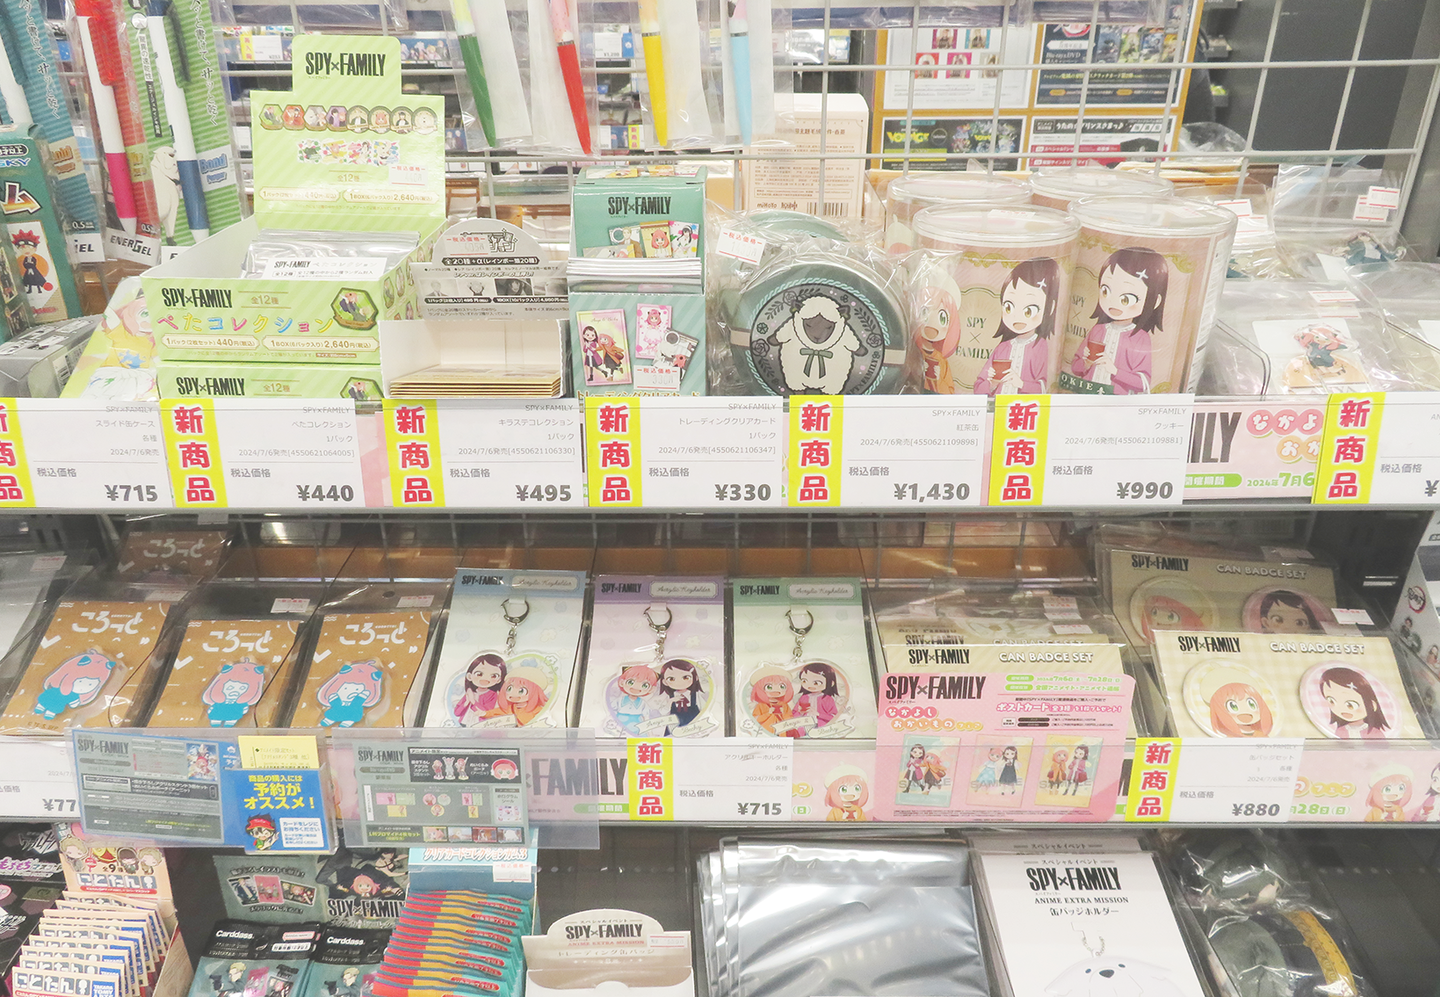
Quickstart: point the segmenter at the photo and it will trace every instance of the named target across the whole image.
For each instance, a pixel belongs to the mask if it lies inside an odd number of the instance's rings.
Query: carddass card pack
[[[863,581],[857,578],[736,579],[732,584],[733,613],[734,707],[736,735],[744,737],[873,738],[876,730],[876,695],[863,597]]]
[[[307,969],[320,934],[318,926],[312,924],[280,925],[262,925],[230,920],[218,922],[203,955],[198,961],[188,997],[290,997]]]
[[[61,600],[3,714],[0,714],[0,733],[59,732],[77,726],[107,726],[124,721],[134,703],[120,695],[129,678],[143,668],[151,658],[171,604],[167,602]]]
[[[532,922],[528,906],[509,897],[457,890],[412,895],[386,949],[384,961],[377,971],[373,992],[380,997],[406,997],[410,994],[440,992],[476,997],[515,989],[524,972],[520,941]]]
[[[297,997],[361,997],[369,993],[375,979],[375,972],[382,960],[391,933],[386,929],[362,930],[326,926],[318,939],[309,969]]]
[[[602,574],[596,580],[580,727],[592,727],[601,735],[699,737],[724,735],[726,684],[724,673],[724,578],[664,578]]]

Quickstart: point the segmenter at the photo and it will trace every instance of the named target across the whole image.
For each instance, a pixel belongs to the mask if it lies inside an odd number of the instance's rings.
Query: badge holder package
[[[1399,211],[1367,206],[1375,191],[1401,188],[1399,176],[1376,169],[1340,167],[1333,170],[1317,165],[1281,166],[1274,183],[1272,224],[1281,258],[1293,275],[1313,280],[1343,280],[1347,267],[1415,258],[1416,253],[1402,241]]]
[[[1316,875],[1287,845],[1285,836],[1253,829],[1166,835],[1169,865],[1180,896],[1203,932],[1209,949],[1229,983],[1227,991],[1246,997],[1286,997],[1303,994],[1315,997],[1372,997],[1375,993],[1355,959],[1350,934]]]
[[[843,843],[725,839],[718,850],[700,857],[698,898],[711,997],[795,997],[844,992],[866,997],[889,995],[938,995],[942,997],[980,997],[990,992],[972,891],[969,849],[954,843],[863,841]]]
[[[1219,324],[1231,337],[1215,359],[1207,359],[1207,388],[1226,395],[1321,394],[1343,392],[1425,390],[1440,384],[1440,353],[1422,339],[1388,324],[1372,296],[1361,289],[1357,295],[1340,284],[1294,280],[1228,280],[1219,304]]]
[[[207,584],[176,628],[179,633],[161,691],[147,725],[156,728],[230,727],[267,728],[278,726],[293,693],[298,665],[306,652],[306,632],[327,590],[323,582],[243,582],[223,580]]]
[[[43,628],[35,627],[23,653],[18,646],[5,662],[7,669],[19,669],[19,678],[0,717],[0,733],[60,734],[74,727],[136,726],[143,721],[163,656],[162,650],[170,611],[185,594],[174,589],[90,574],[75,582],[54,605]]]
[[[423,703],[423,691],[431,669],[440,616],[450,591],[449,579],[430,581],[374,582],[336,580],[317,616],[315,639],[296,678],[297,693],[292,708],[278,726],[301,728],[414,726]]]

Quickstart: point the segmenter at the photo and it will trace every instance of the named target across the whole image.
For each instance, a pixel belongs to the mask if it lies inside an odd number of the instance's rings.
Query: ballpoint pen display
[[[479,120],[488,146],[496,146],[496,132],[490,92],[483,60],[476,33],[476,28],[468,0],[452,0],[451,5],[457,35],[468,82],[473,92]]]
[[[16,76],[14,60],[19,56],[20,46],[7,13],[0,11],[0,96],[4,102],[8,123],[20,126],[29,126],[33,121],[26,93]]]
[[[575,127],[582,150],[588,155],[593,151],[584,90],[582,81],[574,32],[571,26],[570,6],[567,0],[549,0],[550,17],[567,94]]]
[[[531,121],[515,43],[505,0],[468,0],[473,23],[484,26],[485,30],[476,36],[486,77],[495,132],[495,143],[501,145],[527,140],[532,136]]]
[[[729,19],[730,51],[737,116],[742,144],[749,145],[752,135],[752,101],[747,0],[729,0]]]
[[[662,146],[668,144],[668,107],[663,59],[663,50],[657,4],[657,0],[639,0],[639,16],[653,127],[657,143]]]
[[[112,12],[103,0],[76,0],[77,19],[86,63],[87,74],[115,210],[120,225],[130,235],[138,230],[136,201],[114,87],[123,83],[123,71],[120,63],[116,25]]]
[[[178,180],[185,207],[187,223],[196,242],[208,237],[210,225],[194,137],[185,94],[172,57],[170,31],[174,31],[177,42],[181,42],[178,19],[173,0],[150,0],[147,11],[147,26],[154,49],[157,74],[160,79],[167,119],[172,132]],[[179,69],[188,84],[189,74],[183,43],[176,46],[180,63]]]

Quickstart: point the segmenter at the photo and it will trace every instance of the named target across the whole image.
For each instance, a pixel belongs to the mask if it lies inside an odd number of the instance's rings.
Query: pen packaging
[[[0,127],[0,146],[4,146],[5,156],[0,161],[0,183],[7,192],[3,206],[7,234],[19,268],[19,286],[38,323],[60,321],[83,313],[65,240],[56,192],[49,178],[55,174],[49,148],[36,128]]]

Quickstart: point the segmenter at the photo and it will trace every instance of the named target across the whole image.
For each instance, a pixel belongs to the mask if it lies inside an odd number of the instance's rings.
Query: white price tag
[[[1367,196],[1363,195],[1357,198],[1351,218],[1356,221],[1387,221],[1391,210],[1389,207],[1370,203]]]
[[[579,507],[585,504],[581,409],[575,398],[537,401],[457,400],[438,401],[440,446],[446,501],[450,507],[521,508],[541,509]]]
[[[1392,392],[1386,395],[1373,466],[1369,499],[1372,504],[1416,504],[1433,506],[1440,503],[1440,423],[1440,392]]]
[[[67,747],[68,739],[29,739],[5,736],[0,738],[0,772],[7,773],[0,777],[0,812],[12,819],[41,818],[52,821],[77,817],[79,813],[75,770]]]
[[[986,397],[966,395],[927,395],[923,396],[853,396],[844,400],[842,492],[844,506],[858,508],[979,506],[985,503],[984,477],[989,454],[985,445],[989,421]]]
[[[705,741],[673,740],[674,820],[708,823],[727,822],[786,822],[791,818],[793,741],[789,739],[753,740],[728,738]]]
[[[1129,506],[1180,505],[1184,488],[1194,396],[1167,395],[1108,396],[1051,395],[1047,455],[1048,470],[1043,498],[1046,506]]]
[[[1368,612],[1362,609],[1354,609],[1334,607],[1331,612],[1336,622],[1340,624],[1374,626],[1373,621]]]
[[[311,612],[311,603],[309,599],[292,597],[278,597],[272,602],[271,614],[302,614]]]
[[[1400,196],[1401,192],[1399,188],[1376,186],[1370,186],[1365,198],[1370,208],[1381,208],[1398,210],[1400,206]]]
[[[417,596],[403,596],[398,599],[397,604],[397,609],[426,609],[432,607],[434,596],[429,594]]]
[[[1052,623],[1052,629],[1056,635],[1064,635],[1089,634],[1094,632],[1090,626],[1082,623]]]
[[[1216,206],[1227,208],[1238,216],[1243,218],[1253,215],[1252,201],[1246,197],[1241,199],[1225,200],[1219,200],[1215,202]]]
[[[260,279],[341,280],[379,280],[384,274],[386,261],[382,258],[368,257],[304,257],[300,258],[284,258],[268,260],[259,275]]]
[[[21,429],[37,507],[101,509],[159,509],[173,506],[169,473],[165,460],[159,409],[155,402],[109,402],[87,399],[21,399],[17,400]]]
[[[741,233],[733,229],[723,229],[716,243],[716,252],[720,255],[729,257],[753,264],[760,264],[766,245],[764,240],[756,236]]]
[[[350,401],[253,399],[215,399],[213,403],[228,504],[232,508],[324,510],[338,508],[363,508],[366,504],[360,461],[359,435],[354,403]]]
[[[426,167],[415,165],[398,165],[389,167],[389,182],[392,184],[424,186],[427,182],[428,174]]]
[[[778,507],[783,505],[784,457],[786,437],[783,399],[772,397],[733,398],[640,398],[641,464],[643,471],[643,499],[645,508],[685,508]]]
[[[1169,818],[1174,823],[1230,823],[1237,824],[1282,823],[1288,820],[1304,745],[1304,739],[1274,738],[1251,742],[1228,739],[1184,738],[1181,745]]]

